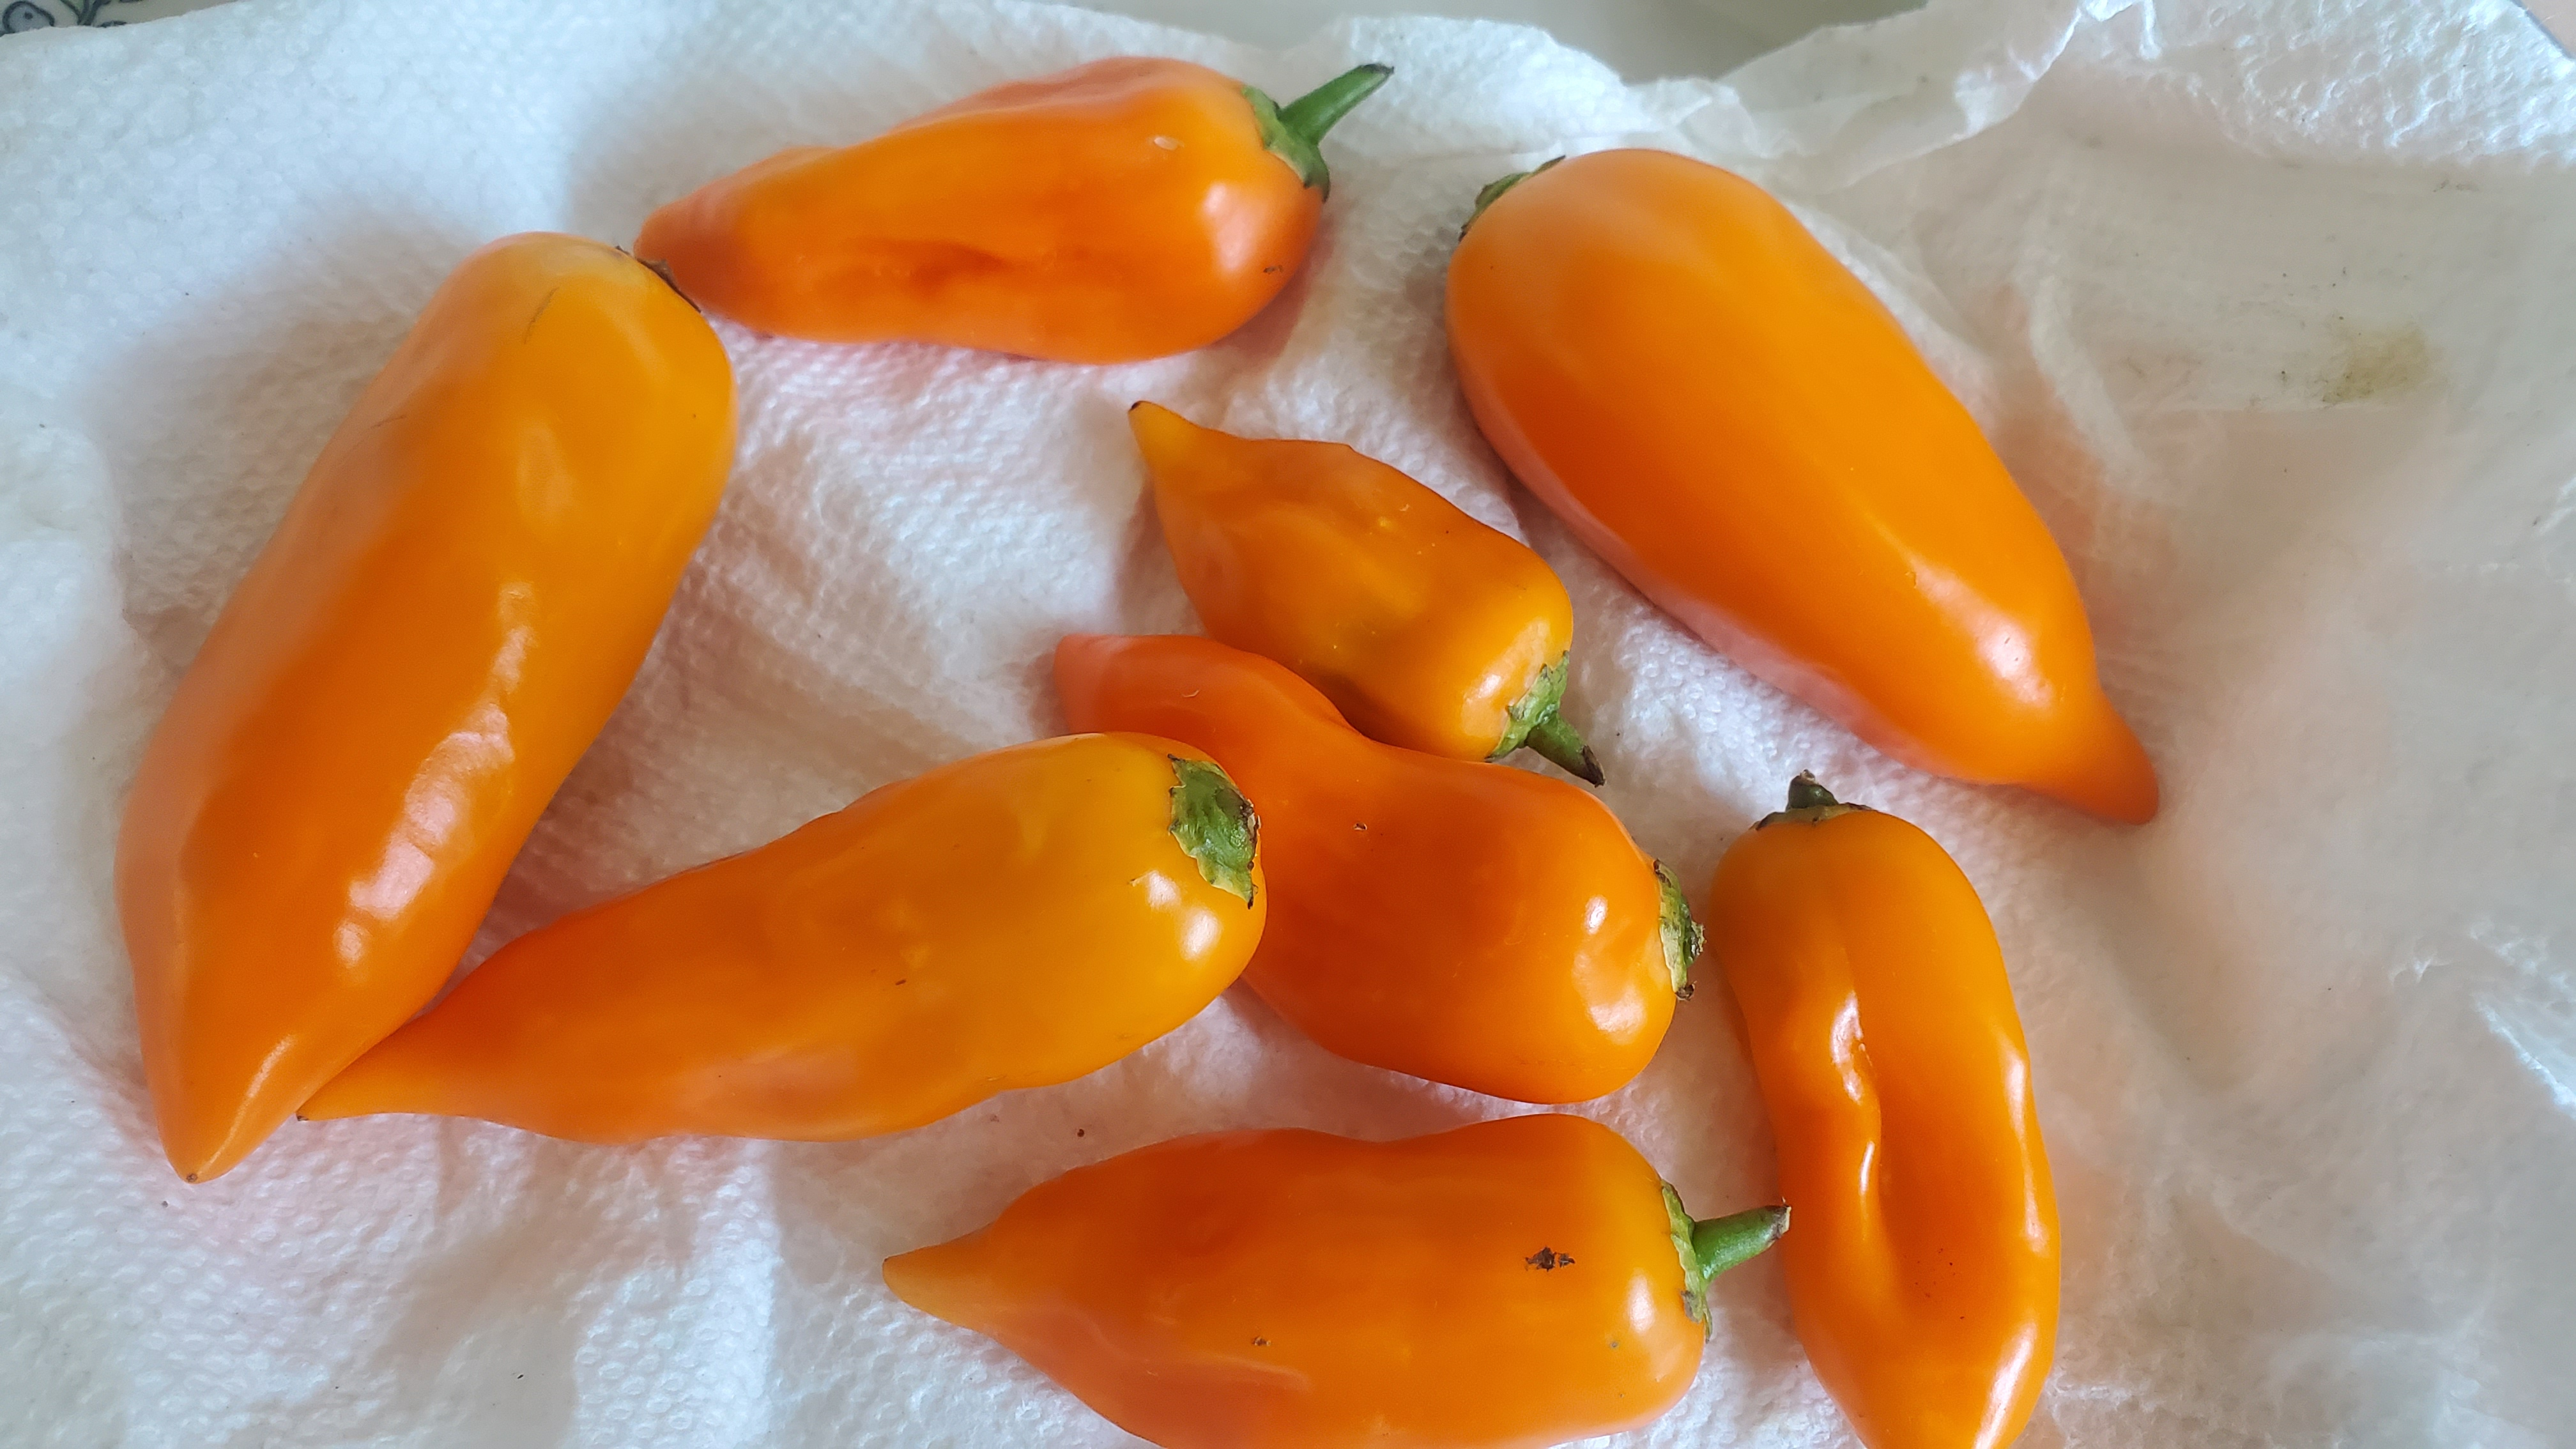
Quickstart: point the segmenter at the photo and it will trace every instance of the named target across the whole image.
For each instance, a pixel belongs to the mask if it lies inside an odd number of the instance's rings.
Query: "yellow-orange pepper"
[[[970,758],[881,789],[776,841],[573,915],[509,943],[447,996],[322,1089],[304,1108],[314,1118],[393,1112],[473,1116],[568,1139],[615,1143],[684,1132],[804,1140],[851,1139],[919,1126],[1007,1090],[1064,1082],[1109,1064],[1182,1024],[1233,982],[1251,955],[1269,907],[1256,852],[1258,821],[1222,771],[1188,746],[1138,735],[1087,735],[1041,741]]]
[[[1707,641],[1907,764],[1972,781],[2021,784],[2116,821],[2142,822],[2155,814],[2159,790],[2147,755],[2100,688],[2088,620],[2063,554],[1967,413],[1920,357],[1891,313],[1775,200],[1743,178],[1674,154],[1629,150],[1590,154],[1495,184],[1455,253],[1447,276],[1448,328],[1460,380],[1481,429],[1519,478],[1632,583]]]
[[[1710,946],[1740,1005],[1754,1069],[1775,1129],[1782,1194],[1798,1216],[1782,1254],[1796,1329],[1818,1374],[1870,1449],[1998,1449],[2022,1432],[2053,1358],[2060,1286],[2059,1224],[2022,1033],[1998,942],[1971,883],[1933,839],[1897,817],[1839,803],[1806,775],[1790,787],[1789,807],[1744,834],[1720,861],[1710,903]]]
[[[1122,1428],[1166,1449],[1285,1449],[1366,1444],[1381,1449],[1532,1449],[1643,1426],[1687,1391],[1702,1358],[1707,1280],[1768,1247],[1788,1223],[1778,1207],[1695,1224],[1649,1163],[1615,1131],[1580,1117],[1543,1114],[1488,1121],[1405,1141],[1370,1143],[1299,1130],[1237,1132],[1172,1140],[1073,1171],[1028,1191],[988,1227],[952,1242],[896,1256],[883,1265],[886,1283],[910,1305],[1000,1341]]]
[[[1644,1067],[1665,1034],[1700,943],[1681,893],[1596,797],[1561,780],[1504,766],[1445,759],[1371,741],[1350,729],[1321,694],[1278,663],[1198,637],[1070,636],[1058,646],[1054,676],[1074,728],[1141,730],[1196,744],[1222,763],[1260,812],[1277,902],[1245,980],[1273,1009],[1329,1050],[1353,1060],[1520,1101],[1564,1104],[1621,1088]]]
[[[227,1171],[327,1080],[429,1001],[458,963],[524,836],[632,680],[719,497],[732,453],[734,406],[729,362],[707,323],[659,277],[609,246],[534,233],[494,242],[461,263],[336,431],[184,676],[142,759],[118,840],[116,896],[134,974],[145,1065],[168,1160],[191,1181]]]
[[[1355,728],[1380,741],[1462,760],[1500,759],[1525,745],[1579,777],[1599,785],[1603,777],[1590,749],[1560,714],[1572,628],[1572,607],[1562,583],[1531,549],[1474,519],[1416,480],[1345,445],[1314,441],[1248,439],[1198,426],[1153,403],[1131,408],[1131,426],[1151,469],[1158,520],[1184,586],[1211,637],[1287,665],[1325,694]]]
[[[1330,179],[1317,146],[1325,131],[1387,78],[1387,66],[1360,66],[1286,106],[1208,68],[1177,60],[1121,56],[978,92],[852,147],[796,147],[716,181],[652,213],[637,242],[637,256],[667,265],[683,290],[713,311],[776,334],[833,342],[916,340],[1094,364],[1189,351],[1234,331],[1275,297],[1307,255]]]

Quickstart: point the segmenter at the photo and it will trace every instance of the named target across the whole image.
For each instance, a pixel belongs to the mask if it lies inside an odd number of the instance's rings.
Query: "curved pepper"
[[[1460,760],[1500,759],[1525,745],[1596,786],[1603,778],[1591,751],[1559,714],[1572,631],[1572,607],[1563,585],[1531,549],[1479,522],[1406,474],[1342,444],[1298,440],[1253,440],[1202,428],[1153,403],[1137,403],[1130,423],[1152,472],[1157,513],[1182,583],[1210,636],[1285,664],[1325,694],[1356,729],[1388,743]]]
[[[1709,941],[1740,1006],[1755,1072],[1775,1129],[1781,1187],[1800,1224],[1782,1252],[1796,1328],[1818,1374],[1870,1449],[1999,1449],[2022,1431],[2052,1361],[2060,1290],[2060,1245],[2052,1183],[2032,1096],[2027,1053],[2000,948],[1972,885],[1924,832],[1895,817],[1843,804],[1803,774],[1790,790],[1789,806],[1737,840],[1715,872]]]
[[[534,233],[491,243],[457,267],[332,437],[184,676],[142,759],[118,841],[116,896],[135,979],[144,1060],[168,1160],[191,1181],[227,1171],[319,1086],[428,1002],[456,967],[524,836],[629,685],[719,499],[732,453],[734,400],[727,356],[707,324],[659,277],[607,245]]]
[[[2116,821],[2143,822],[2158,808],[2154,768],[2099,686],[2089,622],[2062,553],[1968,414],[1926,365],[1891,314],[1776,201],[1750,182],[1694,160],[1649,150],[1593,153],[1496,184],[1454,255],[1446,284],[1451,351],[1477,423],[1518,477],[1627,579],[1713,646],[1911,766],[1972,781],[2021,784]]]
[[[1659,1416],[1689,1388],[1704,1351],[1707,1279],[1761,1252],[1786,1229],[1787,1211],[1773,1207],[1695,1224],[1649,1163],[1613,1130],[1579,1117],[1546,1114],[1488,1121],[1406,1141],[1371,1143],[1298,1130],[1223,1133],[1168,1141],[1068,1173],[1030,1190],[978,1233],[887,1260],[885,1282],[911,1306],[999,1341],[1121,1427],[1167,1449],[1285,1449],[1364,1443],[1384,1449],[1530,1449],[1640,1426]]]
[[[308,1118],[399,1112],[473,1116],[562,1138],[614,1144],[682,1132],[802,1140],[845,1140],[917,1127],[1008,1090],[1061,1083],[1109,1064],[1184,1023],[1236,979],[1253,951],[1269,906],[1256,853],[1258,820],[1223,772],[1190,747],[1134,734],[1050,739],[969,758],[881,789],[768,845],[668,879],[518,938],[310,1101]]]
[[[1665,1034],[1699,941],[1680,893],[1597,798],[1563,781],[1507,767],[1442,759],[1371,741],[1350,729],[1321,694],[1278,663],[1196,637],[1070,636],[1058,646],[1054,675],[1075,728],[1143,730],[1190,742],[1220,760],[1261,812],[1278,901],[1245,980],[1275,1010],[1326,1048],[1349,1059],[1515,1100],[1550,1104],[1586,1100],[1620,1088],[1642,1070]]]
[[[775,334],[832,342],[915,340],[1087,363],[1130,361],[1191,350],[1231,333],[1266,306],[1305,259],[1330,181],[1316,144],[1328,128],[1387,78],[1388,66],[1360,66],[1284,108],[1245,84],[1185,61],[1122,56],[984,90],[854,146],[791,148],[654,211],[637,241],[637,256],[667,265],[681,288],[711,310]]]

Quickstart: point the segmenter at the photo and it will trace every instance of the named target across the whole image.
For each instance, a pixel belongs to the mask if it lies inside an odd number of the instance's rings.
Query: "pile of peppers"
[[[1737,837],[1698,900],[1587,790],[1610,771],[1573,719],[1573,605],[1545,561],[1398,470],[1336,442],[1235,436],[1143,399],[1128,414],[1164,540],[1205,637],[1066,636],[1052,663],[1071,734],[968,758],[887,786],[774,841],[523,934],[434,1004],[541,810],[628,688],[724,489],[735,440],[732,373],[705,313],[820,343],[926,342],[1080,365],[1163,357],[1221,339],[1278,298],[1313,246],[1331,184],[1320,141],[1390,73],[1364,65],[1287,104],[1197,64],[1121,57],[974,94],[855,145],[787,150],[662,206],[629,251],[566,235],[509,236],[463,259],[345,418],[178,685],[131,787],[115,861],[147,1078],[167,1158],[189,1182],[229,1171],[288,1119],[443,1113],[604,1145],[686,1132],[826,1142],[900,1131],[1101,1068],[1180,1026],[1238,979],[1323,1048],[1367,1065],[1542,1108],[1597,1100],[1638,1076],[1693,993],[1722,980],[1776,1137],[1780,1202],[1703,1221],[1620,1134],[1584,1116],[1542,1110],[1394,1143],[1268,1130],[1182,1138],[1113,1157],[1032,1188],[985,1228],[888,1259],[884,1282],[906,1304],[1007,1345],[1108,1419],[1160,1446],[1543,1446],[1647,1424],[1685,1394],[1710,1343],[1712,1279],[1772,1246],[1813,1370],[1871,1449],[1987,1449],[2021,1433],[2052,1363],[2060,1276],[2056,1207],[2008,968],[1974,887],[1923,831],[1798,776],[1778,811]],[[1474,198],[1447,273],[1447,335],[1465,402],[1508,469],[1590,549],[1705,642],[1905,764],[2139,824],[2157,810],[2155,770],[2098,682],[2086,613],[2062,554],[1983,436],[1878,300],[1761,188],[1682,155],[1614,149],[1499,179]]]

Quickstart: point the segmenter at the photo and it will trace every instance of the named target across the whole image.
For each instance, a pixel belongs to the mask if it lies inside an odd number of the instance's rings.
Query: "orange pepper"
[[[1562,583],[1530,548],[1484,525],[1408,476],[1345,445],[1299,440],[1253,440],[1202,427],[1150,402],[1131,408],[1131,426],[1151,469],[1157,513],[1182,583],[1211,637],[1287,665],[1325,694],[1353,726],[1377,740],[1455,759],[1499,759],[1524,746],[1596,785],[1603,779],[1591,751],[1559,712],[1572,633],[1572,607]]]
[[[1306,256],[1330,182],[1317,145],[1325,132],[1390,74],[1387,66],[1360,66],[1287,106],[1201,65],[1125,56],[987,89],[854,146],[791,148],[654,211],[637,241],[637,256],[668,265],[682,289],[714,311],[772,333],[829,342],[916,340],[1088,363],[1131,361],[1191,350],[1236,330],[1275,297]]]
[[[115,867],[119,910],[134,972],[144,1060],[168,1160],[192,1182],[230,1169],[324,1082],[429,1001],[459,962],[524,836],[628,686],[719,498],[732,452],[734,404],[727,356],[705,321],[658,276],[610,247],[567,236],[528,234],[491,243],[458,266],[325,447],[278,528],[223,610],[148,745],[126,807]]]
[[[1717,868],[1710,907],[1711,947],[1731,983],[1776,1137],[1781,1187],[1800,1224],[1782,1251],[1796,1329],[1818,1374],[1870,1449],[1997,1449],[2021,1433],[2052,1362],[2060,1288],[2060,1241],[2050,1173],[2034,1105],[2027,1053],[2004,962],[1988,919],[1970,882],[1933,839],[1897,817],[1839,803],[1809,776],[1798,778],[1786,809],[1739,838]]]
[[[306,1117],[396,1112],[475,1116],[563,1138],[614,1144],[681,1132],[829,1141],[893,1132],[933,1121],[1004,1091],[1067,1081],[1110,1063],[1181,1025],[1233,982],[1252,953],[1269,906],[1256,853],[1258,822],[1223,772],[1188,747],[1137,735],[1088,735],[1042,741],[976,756],[883,788],[768,845],[662,881],[519,938],[311,1099]]]
[[[1278,901],[1245,980],[1273,1009],[1329,1050],[1356,1061],[1525,1102],[1583,1101],[1620,1088],[1643,1068],[1664,1036],[1699,943],[1681,894],[1598,799],[1568,782],[1509,767],[1449,760],[1371,741],[1350,729],[1320,692],[1277,663],[1198,637],[1071,636],[1060,643],[1054,666],[1060,697],[1076,729],[1137,729],[1190,742],[1222,762],[1261,813]]]
[[[2062,553],[1967,413],[1924,362],[1892,315],[1775,200],[1748,181],[1683,156],[1631,149],[1591,154],[1495,184],[1452,259],[1446,288],[1452,354],[1477,423],[1520,480],[1649,598],[1758,675],[1844,723],[1872,745],[1916,767],[1972,781],[2021,784],[2116,821],[2152,818],[2159,796],[2151,762],[2099,686],[2089,622]]]
[[[1027,1192],[980,1232],[887,1260],[885,1282],[913,1307],[1000,1341],[1120,1427],[1167,1449],[1286,1449],[1364,1443],[1382,1449],[1531,1449],[1648,1424],[1688,1390],[1702,1357],[1707,1279],[1764,1250],[1787,1226],[1778,1207],[1695,1224],[1650,1164],[1613,1130],[1584,1118],[1546,1114],[1481,1122],[1409,1141],[1370,1143],[1299,1130],[1232,1132],[1167,1141],[1068,1173]]]

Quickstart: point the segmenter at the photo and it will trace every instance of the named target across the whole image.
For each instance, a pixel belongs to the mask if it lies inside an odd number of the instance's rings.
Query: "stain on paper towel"
[[[2318,398],[2328,406],[2360,402],[2414,388],[2430,378],[2434,370],[2433,352],[2421,328],[2412,324],[2394,328],[2366,329],[2339,323],[2337,345],[2318,379]]]

